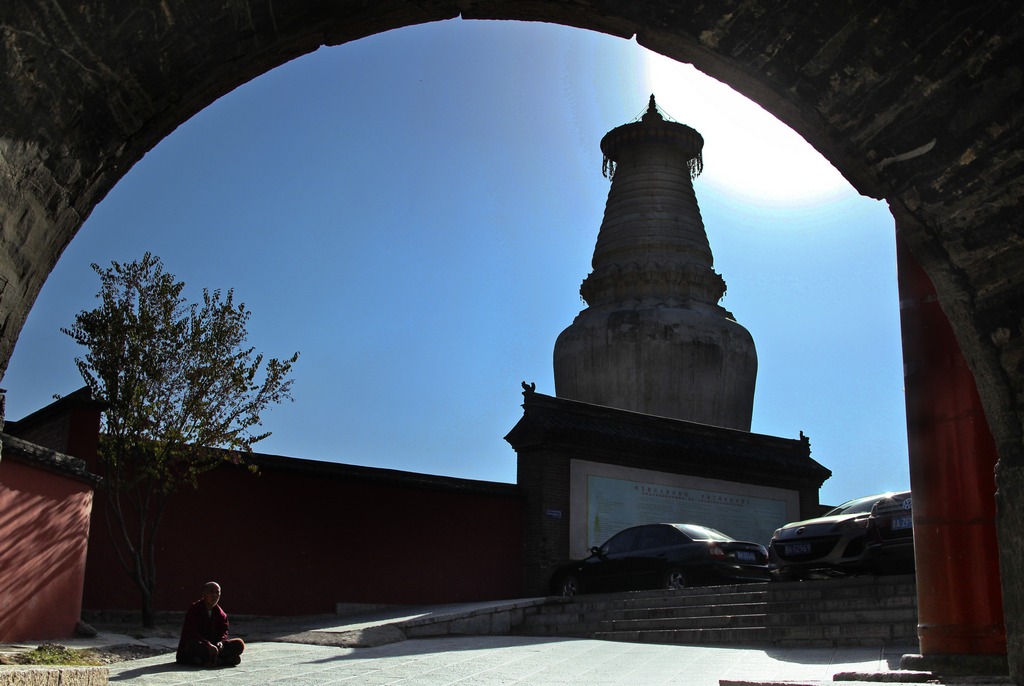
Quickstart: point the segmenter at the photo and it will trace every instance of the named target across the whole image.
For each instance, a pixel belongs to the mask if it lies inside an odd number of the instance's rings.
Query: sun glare
[[[697,129],[705,139],[704,157],[705,165],[702,181],[717,192],[760,205],[791,206],[822,205],[849,189],[849,184],[835,168],[801,137],[759,106],[725,85],[689,66],[647,50],[646,69],[649,89],[656,97],[659,107],[675,120]]]

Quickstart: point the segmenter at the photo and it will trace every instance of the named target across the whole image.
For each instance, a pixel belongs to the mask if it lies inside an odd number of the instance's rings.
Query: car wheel
[[[668,570],[665,574],[663,587],[667,590],[679,590],[687,587],[687,580],[686,575],[683,570],[673,567]]]
[[[558,595],[565,597],[574,597],[582,592],[582,587],[578,578],[572,575],[566,575],[559,580],[557,587]]]

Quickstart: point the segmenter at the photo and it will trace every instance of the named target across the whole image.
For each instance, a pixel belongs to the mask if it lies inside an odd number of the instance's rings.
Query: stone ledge
[[[429,622],[418,622],[402,624],[402,629],[409,638],[419,638],[446,635],[508,635],[513,622],[511,614],[517,610],[501,610],[497,611],[443,619]]]
[[[446,635],[509,635],[515,627],[522,626],[525,610],[548,603],[548,598],[533,598],[514,601],[509,601],[489,606],[437,616],[424,617],[400,622],[396,625],[410,638]]]
[[[376,647],[405,640],[407,636],[399,629],[391,624],[344,631],[307,631],[279,637],[273,640],[280,642],[351,648],[359,648]]]
[[[0,668],[0,686],[106,686],[108,682],[109,671],[107,667],[53,667],[31,666],[5,666]]]
[[[934,655],[906,654],[901,657],[900,666],[901,670],[914,670],[931,672],[942,677],[972,677],[976,676],[991,677],[1009,677],[1009,668],[1007,655],[987,655],[983,654],[969,655]]]

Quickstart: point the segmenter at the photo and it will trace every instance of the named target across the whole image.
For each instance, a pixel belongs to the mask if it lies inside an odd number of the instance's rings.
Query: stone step
[[[890,609],[897,610],[910,609],[916,611],[917,601],[916,596],[910,595],[891,595],[881,598],[872,596],[854,597],[820,598],[805,600],[772,601],[767,603],[773,613],[784,613],[805,611],[812,608],[816,611],[823,612],[848,610],[849,611],[879,609]]]
[[[792,622],[807,623],[840,621],[844,616],[850,621],[869,621],[878,616],[895,620],[916,616],[916,597],[895,596],[881,599],[869,598],[839,598],[809,601],[788,601],[784,603],[754,602],[733,604],[723,597],[723,602],[706,604],[706,600],[702,598],[700,604],[694,605],[680,604],[676,598],[670,603],[648,603],[640,605],[631,602],[631,607],[621,607],[622,603],[606,602],[597,606],[582,604],[569,604],[547,609],[543,615],[550,617],[564,616],[563,621],[585,622],[612,619],[657,619],[671,617],[694,617],[745,614],[758,614],[773,617],[790,617]]]
[[[729,615],[694,617],[681,617],[652,619],[608,620],[599,623],[598,632],[638,631],[649,632],[659,632],[669,630],[704,629],[739,628],[763,628],[767,626],[767,617],[763,614],[743,614],[739,615]]]
[[[719,599],[707,598],[691,604],[675,602],[670,604],[662,603],[624,605],[612,603],[596,606],[579,604],[549,605],[544,611],[552,616],[561,614],[602,619],[613,617],[629,618],[643,616],[675,616],[679,614],[697,615],[706,614],[720,614],[741,613],[750,611],[763,613],[769,604],[763,600],[734,603],[728,598]]]
[[[686,644],[835,645],[885,645],[916,643],[916,592],[913,575],[889,577],[862,577],[684,589],[680,591],[657,591],[581,596],[570,599],[555,599],[525,615],[520,628],[524,634],[603,638],[609,640]]]
[[[578,635],[610,630],[655,631],[667,629],[687,629],[762,626],[788,636],[797,636],[796,632],[784,633],[791,628],[804,629],[810,627],[809,632],[824,636],[816,627],[856,625],[866,627],[903,625],[910,628],[901,634],[913,637],[916,633],[916,613],[912,611],[895,612],[887,610],[873,612],[845,613],[841,612],[814,614],[770,615],[763,613],[730,614],[726,613],[688,616],[615,618],[599,620],[564,615],[553,617],[540,615],[524,620],[523,628],[542,632],[546,635],[554,635],[561,632]]]
[[[835,599],[853,597],[869,597],[916,596],[916,583],[913,575],[875,577],[865,576],[840,579],[830,579],[787,582],[777,582],[771,585],[771,598],[777,601],[823,599]]]
[[[764,588],[718,593],[706,590],[697,593],[689,592],[697,589],[686,589],[682,591],[673,591],[588,595],[567,599],[552,600],[548,611],[555,612],[563,611],[576,613],[595,614],[637,609],[641,610],[682,608],[686,607],[766,602],[769,592]]]
[[[766,603],[750,603],[738,605],[704,605],[690,608],[684,607],[622,610],[599,614],[566,612],[554,614],[543,612],[524,617],[522,627],[524,631],[545,635],[555,635],[561,633],[569,635],[589,635],[598,632],[616,630],[645,631],[652,630],[766,626]]]
[[[917,625],[915,620],[910,622],[874,622],[831,624],[797,625],[770,628],[772,642],[778,645],[795,644],[811,646],[832,645],[887,645],[912,644],[917,642]]]
[[[661,627],[630,628],[617,626],[613,629],[576,634],[599,639],[648,643],[664,643],[697,645],[719,644],[776,645],[798,645],[804,647],[821,647],[841,645],[853,646],[912,645],[916,643],[916,622],[902,623],[874,623],[783,627],[745,626]]]
[[[769,631],[762,627],[750,627],[748,628],[688,629],[642,632],[638,631],[600,631],[593,634],[593,638],[601,640],[682,645],[741,645],[762,646],[770,642]]]
[[[710,604],[708,601],[737,603],[764,601],[768,593],[768,584],[750,584],[741,586],[715,587],[702,587],[670,591],[651,591],[584,595],[569,599],[565,599],[567,603],[580,607],[605,609],[612,606],[621,608],[640,607],[658,607],[681,606],[696,604]]]
[[[892,622],[917,622],[917,613],[915,608],[905,608],[851,609],[847,610],[842,608],[829,611],[803,611],[783,613],[773,612],[766,613],[767,621],[769,626],[780,626],[787,625],[810,626],[822,624],[838,624]]]
[[[768,602],[749,602],[734,604],[715,604],[687,605],[651,608],[635,608],[611,611],[608,619],[621,620],[674,618],[679,617],[709,617],[725,615],[767,614]]]

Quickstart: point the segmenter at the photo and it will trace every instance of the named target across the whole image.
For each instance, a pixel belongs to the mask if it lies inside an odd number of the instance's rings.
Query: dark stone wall
[[[1022,45],[1024,7],[1014,0],[927,3],[915,0],[887,3],[856,0],[729,0],[683,3],[673,0],[309,0],[299,3],[267,3],[254,0],[164,0],[160,2],[7,0],[0,5],[0,305],[0,370],[4,367],[43,280],[94,206],[141,156],[189,116],[245,81],[301,54],[393,28],[447,18],[541,20],[635,38],[644,46],[694,65],[757,101],[817,147],[862,193],[888,201],[904,239],[933,282],[974,375],[999,452],[1000,540],[1005,569],[1014,569],[1023,554],[1024,506],[1024,230],[1018,216],[1024,185],[1024,129]],[[1008,622],[1024,615],[1024,581],[1003,575]],[[1024,676],[1024,642],[1020,627],[1011,626],[1011,666]]]
[[[555,446],[539,445],[517,450],[517,483],[524,493],[523,514],[523,591],[528,596],[540,596],[549,594],[548,582],[555,567],[568,560],[570,544],[569,526],[571,506],[570,493],[570,466],[572,454]],[[556,519],[546,514],[549,510],[561,513],[561,517]]]

